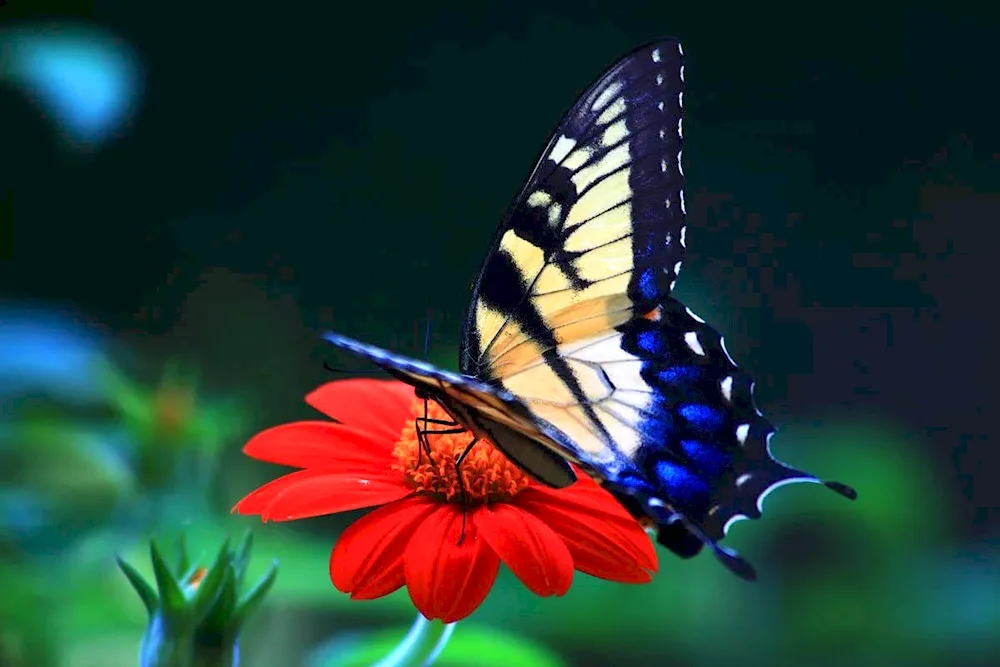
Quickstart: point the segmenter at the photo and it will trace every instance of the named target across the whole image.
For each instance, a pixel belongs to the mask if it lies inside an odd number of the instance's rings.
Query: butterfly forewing
[[[685,235],[681,161],[682,50],[676,41],[668,40],[643,47],[622,59],[585,92],[556,128],[536,167],[502,223],[476,285],[463,336],[462,371],[485,379],[498,377],[505,353],[519,345],[534,346],[540,353],[555,347],[553,319],[589,300],[624,297],[626,301],[614,312],[603,311],[602,319],[591,326],[614,327],[669,293],[680,269]],[[554,360],[553,372],[566,382],[570,374]]]

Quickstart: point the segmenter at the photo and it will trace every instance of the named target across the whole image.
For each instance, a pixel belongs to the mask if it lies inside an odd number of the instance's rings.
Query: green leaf
[[[156,611],[159,601],[156,591],[149,584],[131,565],[119,557],[116,557],[117,564],[140,597],[149,615],[152,616]]]
[[[233,615],[233,619],[232,624],[236,627],[242,626],[245,621],[256,609],[261,603],[273,585],[277,577],[278,571],[278,561],[275,560],[263,578],[249,591],[245,594],[238,604],[237,608]]]
[[[230,558],[229,547],[231,541],[227,538],[223,543],[213,563],[209,566],[207,574],[197,587],[193,597],[193,608],[194,618],[196,622],[200,621],[209,611],[218,596],[221,585],[229,568]]]
[[[181,573],[185,575],[191,567],[191,562],[187,547],[187,542],[185,532],[181,530],[178,537],[178,565],[177,572]]]
[[[530,665],[534,667],[566,667],[567,662],[549,650],[525,638],[492,628],[468,624],[459,624],[444,649],[433,664],[437,667],[508,667],[512,665]],[[306,662],[307,667],[371,667],[393,652],[407,634],[405,627],[396,629],[348,636],[327,642]]]
[[[235,568],[230,563],[225,569],[225,573],[219,593],[213,606],[199,626],[198,631],[221,637],[227,630],[234,627],[231,620],[236,606],[237,589]]]
[[[164,609],[168,614],[182,612],[186,607],[186,598],[175,576],[170,570],[155,540],[150,540],[149,552],[154,575],[161,597]]]
[[[246,572],[247,567],[249,563],[253,545],[253,538],[252,531],[247,529],[244,533],[234,553],[233,560],[236,576],[236,581],[237,587],[242,586]]]

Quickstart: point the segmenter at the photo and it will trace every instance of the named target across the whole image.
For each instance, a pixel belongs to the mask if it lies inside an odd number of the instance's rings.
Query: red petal
[[[378,476],[327,469],[310,469],[289,474],[277,479],[249,494],[234,507],[234,511],[243,514],[260,514],[262,520],[286,521],[329,514],[385,504],[409,495],[412,491],[403,482],[401,476],[389,473]]]
[[[342,470],[381,470],[386,468],[391,455],[391,448],[395,441],[384,440],[355,427],[330,422],[312,421],[301,421],[276,426],[263,431],[255,436],[244,446],[243,451],[249,457],[266,462],[301,468],[324,467],[335,467]]]
[[[381,380],[356,378],[351,379],[328,382],[307,395],[305,399],[310,406],[337,420],[365,430],[380,438],[395,442],[398,438],[404,424],[412,418],[411,410],[415,397],[414,388],[396,380]]]
[[[462,509],[453,505],[440,505],[423,523],[408,543],[404,563],[406,582],[411,599],[418,610],[428,619],[439,619],[447,623],[456,622],[468,616],[484,601],[496,578],[501,560],[478,533],[474,513],[467,514],[464,539],[458,544],[462,531]]]
[[[372,599],[386,595],[401,587],[405,582],[403,558],[408,542],[421,523],[437,507],[425,497],[416,496],[395,502],[375,510],[360,519],[347,528],[338,540],[330,558],[330,577],[335,587],[357,599]]]
[[[545,504],[563,507],[587,514],[597,513],[622,519],[628,521],[635,521],[634,517],[615,499],[613,495],[595,482],[585,473],[576,468],[579,480],[570,486],[560,489],[555,489],[538,484],[534,484],[519,494],[518,501],[522,498],[536,500]]]
[[[554,531],[541,520],[524,509],[508,504],[496,504],[479,509],[476,514],[476,523],[480,536],[494,549],[501,559],[525,585],[530,590],[538,596],[564,595],[568,590],[573,578],[573,559],[565,543]]]
[[[651,573],[658,569],[657,556],[654,546],[643,528],[633,518],[621,519],[604,515],[582,512],[571,505],[554,505],[529,498],[525,499],[522,494],[517,497],[518,505],[535,515],[561,536],[572,555],[575,569],[598,578],[626,583],[648,583],[651,579]]]

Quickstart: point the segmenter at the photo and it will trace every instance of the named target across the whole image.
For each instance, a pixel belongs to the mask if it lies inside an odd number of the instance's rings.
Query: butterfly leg
[[[457,422],[446,420],[435,419],[428,416],[428,398],[425,396],[420,396],[423,400],[423,416],[415,418],[415,429],[419,445],[418,458],[418,466],[422,461],[422,457],[426,452],[430,465],[435,466],[431,453],[430,443],[426,435],[433,434],[455,434],[464,432],[465,429],[460,428],[456,429],[452,428],[443,430],[431,430],[427,428],[428,424],[440,425],[450,427],[457,427],[461,426]]]
[[[461,496],[463,509],[461,533],[458,542],[460,546],[464,540],[466,527],[468,500],[468,497],[460,467],[462,463],[473,448],[479,441],[479,436],[473,436],[473,439],[455,460],[455,470]]]

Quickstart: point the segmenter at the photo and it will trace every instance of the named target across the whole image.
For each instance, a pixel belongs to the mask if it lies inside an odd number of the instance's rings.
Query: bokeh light
[[[94,149],[120,133],[137,110],[141,91],[139,62],[134,52],[118,37],[105,31],[83,26],[55,24],[51,25],[14,28],[0,32],[0,79],[12,84],[30,98],[43,114],[55,124],[58,132],[72,147]]]

